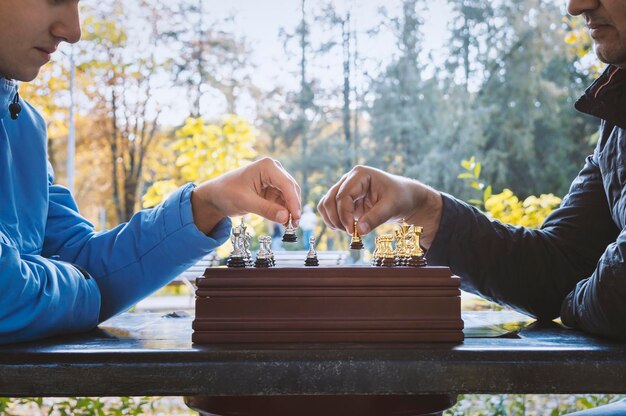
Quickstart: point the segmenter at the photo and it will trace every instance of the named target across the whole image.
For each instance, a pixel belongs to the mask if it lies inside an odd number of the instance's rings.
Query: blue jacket
[[[53,335],[88,330],[105,320],[123,311],[169,282],[178,274],[229,238],[230,219],[223,219],[208,237],[199,231],[193,221],[190,198],[193,185],[184,186],[158,207],[137,213],[129,222],[109,231],[95,232],[92,224],[82,217],[68,189],[53,183],[53,171],[47,160],[46,125],[40,115],[25,101],[21,100],[22,110],[17,120],[11,119],[7,108],[18,90],[15,82],[0,77],[0,344],[41,338]]]
[[[541,319],[550,320],[559,316],[566,325],[604,336],[626,340],[626,71],[610,65],[602,76],[591,85],[576,105],[577,109],[601,119],[601,135],[593,154],[589,156],[559,208],[551,213],[539,230],[509,226],[491,220],[474,208],[448,195],[444,195],[444,205],[440,229],[427,256],[430,264],[449,265],[454,273],[462,277],[463,288]]]

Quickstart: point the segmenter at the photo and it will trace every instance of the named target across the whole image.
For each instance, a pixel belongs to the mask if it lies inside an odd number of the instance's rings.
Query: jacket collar
[[[575,108],[580,111],[597,117],[626,130],[626,69],[621,69],[613,65],[609,65],[598,79],[593,82],[587,89],[584,94],[575,104]]]
[[[7,116],[9,112],[8,109],[10,104],[14,98],[18,88],[18,84],[16,81],[7,79],[0,76],[0,120]]]

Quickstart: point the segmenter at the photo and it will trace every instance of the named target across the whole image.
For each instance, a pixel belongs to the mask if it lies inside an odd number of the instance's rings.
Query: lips
[[[56,48],[38,47],[36,47],[36,49],[49,55],[53,54],[56,50]]]
[[[39,53],[43,61],[46,62],[50,61],[51,57],[51,54],[55,52],[56,48],[39,47],[35,47],[35,48]]]
[[[588,25],[590,35],[592,38],[596,38],[602,36],[604,33],[612,28],[612,26],[610,25],[597,22],[589,22]]]

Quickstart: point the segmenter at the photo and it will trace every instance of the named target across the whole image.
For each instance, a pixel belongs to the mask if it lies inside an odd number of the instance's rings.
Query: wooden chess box
[[[460,310],[460,279],[452,275],[448,267],[392,267],[303,267],[296,268],[207,268],[203,276],[197,279],[196,308],[192,339],[196,344],[247,343],[316,342],[400,343],[409,342],[463,342],[463,323]]]

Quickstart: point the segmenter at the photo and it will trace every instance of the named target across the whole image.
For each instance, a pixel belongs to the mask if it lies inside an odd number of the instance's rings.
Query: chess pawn
[[[259,249],[254,265],[255,268],[266,268],[271,267],[271,262],[270,253],[267,248],[266,238],[262,235],[259,239],[260,244],[259,245]]]
[[[283,242],[288,242],[292,243],[297,242],[297,238],[293,224],[291,214],[289,214],[289,220],[282,239]]]
[[[269,263],[270,267],[274,267],[276,264],[274,253],[271,248],[271,244],[272,240],[271,236],[267,235],[269,236],[264,236],[263,241],[263,243],[268,254]]]
[[[246,264],[243,253],[241,251],[241,241],[240,243],[241,235],[241,229],[238,227],[234,227],[231,234],[231,239],[233,250],[230,255],[227,261],[227,267],[238,268],[245,268]]]
[[[319,266],[319,262],[316,251],[315,250],[315,238],[313,235],[309,240],[309,249],[305,262],[305,266]]]
[[[382,259],[381,254],[382,247],[381,246],[381,236],[377,236],[375,240],[375,248],[372,254],[372,258],[371,263],[372,266],[381,266]]]
[[[352,237],[350,247],[350,249],[359,250],[364,248],[362,240],[359,234],[358,235],[357,226],[358,222],[356,219],[353,224],[354,231]]]

